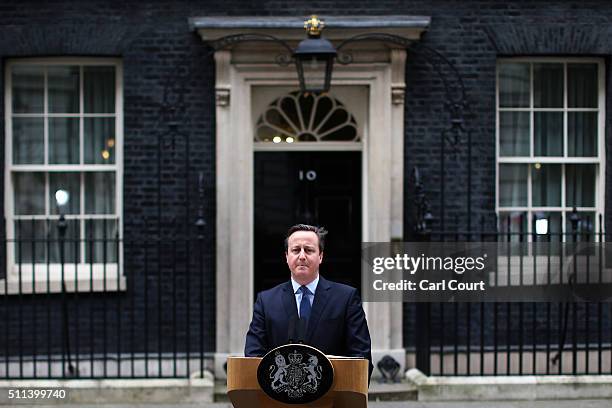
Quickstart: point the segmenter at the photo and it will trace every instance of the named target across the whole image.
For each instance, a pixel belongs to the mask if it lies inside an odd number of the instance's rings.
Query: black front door
[[[254,285],[255,293],[274,286],[289,279],[290,275],[284,256],[284,240],[287,229],[294,224],[301,223],[323,226],[328,230],[323,261],[320,268],[321,275],[328,279],[360,288],[361,203],[361,152],[256,152],[255,157],[255,200]]]

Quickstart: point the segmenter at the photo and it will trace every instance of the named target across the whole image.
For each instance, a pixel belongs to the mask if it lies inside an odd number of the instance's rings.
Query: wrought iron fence
[[[612,302],[565,302],[422,303],[406,309],[405,323],[415,321],[413,339],[416,350],[416,366],[430,375],[493,375],[612,374]],[[585,281],[592,283],[612,283],[612,260],[605,257],[605,251],[596,251],[610,238],[604,232],[603,217],[571,217],[575,212],[568,215],[569,221],[565,230],[539,227],[528,230],[524,214],[502,217],[497,221],[498,229],[494,231],[487,230],[484,218],[480,223],[480,229],[473,231],[451,231],[437,232],[423,238],[433,241],[447,241],[508,242],[506,254],[497,254],[506,259],[500,263],[505,272],[495,278],[501,285],[510,285],[512,281],[526,286],[541,281],[551,283],[551,270],[557,282]],[[563,261],[568,259],[564,249],[568,244],[591,243],[583,247],[596,249],[581,252],[582,261],[579,274],[575,254],[571,265],[563,266]]]
[[[140,231],[130,237],[121,237],[118,220],[107,220],[109,226],[97,233],[85,223],[80,234],[76,230],[63,235],[54,233],[54,221],[43,221],[42,234],[24,233],[26,223],[32,227],[37,220],[22,220],[15,223],[15,239],[3,239],[2,265],[7,265],[0,279],[0,378],[135,378],[186,377],[198,375],[209,368],[214,349],[214,277],[211,260],[205,248],[208,243],[200,233],[176,232],[175,220],[170,219],[163,225],[144,219],[137,222],[131,219],[124,227],[130,231]]]
[[[101,229],[98,235],[83,225],[84,234],[55,234],[53,221],[46,222],[43,237],[24,233],[26,220],[15,226],[18,238],[3,240],[2,265],[6,265],[0,285],[0,378],[133,378],[186,377],[210,368],[215,346],[214,335],[215,284],[212,259],[202,233],[176,230],[172,218],[162,225],[144,219],[127,223],[124,230],[138,232],[122,237],[118,225]],[[533,303],[419,304],[410,308],[404,318],[405,324],[415,327],[416,367],[434,375],[612,374],[612,303]],[[479,231],[451,231],[432,233],[430,239],[436,241],[478,241],[543,242],[548,244],[549,252],[511,252],[520,261],[511,264],[509,275],[527,277],[542,265],[532,261],[540,257],[545,263],[555,259],[560,242],[606,242],[603,221],[600,216],[596,223],[586,223],[582,229],[542,234],[512,228],[512,223],[502,219],[511,228],[488,231],[483,221]],[[611,269],[604,260],[595,258],[596,271],[605,281]]]

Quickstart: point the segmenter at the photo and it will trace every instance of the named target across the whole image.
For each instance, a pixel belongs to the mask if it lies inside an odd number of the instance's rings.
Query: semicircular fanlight
[[[259,118],[256,125],[255,142],[289,143],[298,142],[359,141],[358,125],[354,117],[338,99],[325,95],[302,94],[298,91],[294,91],[273,101]]]

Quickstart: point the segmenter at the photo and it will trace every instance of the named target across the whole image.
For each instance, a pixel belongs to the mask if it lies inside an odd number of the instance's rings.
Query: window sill
[[[495,272],[489,273],[489,281],[491,286],[510,286],[523,285],[541,285],[567,283],[570,276],[575,274],[576,283],[612,283],[612,269],[606,266],[606,260],[595,256],[562,257],[556,256],[530,256],[526,255],[522,257],[517,256],[499,256],[497,264],[497,277]]]
[[[126,277],[119,273],[118,264],[77,264],[64,264],[63,278],[61,264],[41,264],[31,265],[21,265],[21,275],[18,266],[13,266],[6,279],[0,279],[0,295],[39,294],[58,293],[67,292],[65,293],[113,292],[126,291]],[[62,291],[62,281],[65,285]]]

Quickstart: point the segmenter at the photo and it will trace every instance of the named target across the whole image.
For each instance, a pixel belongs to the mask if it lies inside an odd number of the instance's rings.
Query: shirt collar
[[[317,274],[317,277],[312,281],[309,284],[305,285],[310,291],[314,296],[319,280],[319,274]],[[294,280],[291,276],[291,281],[294,292],[294,294],[297,294],[299,289],[302,285],[301,285]]]

